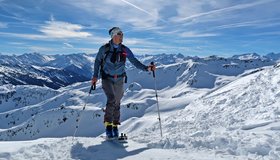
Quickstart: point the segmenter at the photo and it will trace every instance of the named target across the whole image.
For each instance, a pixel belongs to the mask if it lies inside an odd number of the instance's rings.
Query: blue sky
[[[134,54],[157,54],[161,53],[172,54],[181,53],[185,55],[195,56],[206,56],[211,55],[230,56],[235,54],[239,54],[255,52],[260,54],[264,54],[272,52],[279,53],[280,31],[280,0],[206,0],[151,0],[147,1],[143,0],[0,0],[0,53],[5,54],[19,54],[37,52],[45,54],[96,53],[101,45],[110,40],[107,30],[114,26],[120,26],[124,33],[124,44],[131,48]]]

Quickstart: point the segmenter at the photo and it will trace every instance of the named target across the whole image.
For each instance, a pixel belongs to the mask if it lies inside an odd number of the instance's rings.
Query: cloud
[[[201,50],[197,49],[195,49],[191,47],[169,46],[165,46],[161,45],[161,46],[154,47],[152,46],[143,48],[142,46],[141,48],[137,46],[134,47],[134,46],[130,48],[134,54],[139,55],[143,54],[141,55],[160,54],[165,53],[172,54],[170,53],[176,54],[181,53],[196,52],[200,51],[201,53]]]
[[[68,43],[62,43],[68,48],[74,48],[73,45],[72,45]]]
[[[42,32],[48,37],[55,38],[85,38],[91,36],[91,34],[87,32],[83,32],[81,31],[83,27],[81,25],[73,24],[65,22],[57,21],[47,21],[45,26],[42,26],[40,30]]]
[[[16,45],[21,46],[26,44],[22,42],[10,42],[8,43],[12,45]]]
[[[151,39],[147,39],[133,38],[126,38],[128,39],[124,39],[124,44],[129,46],[135,46],[150,47],[157,48],[161,46],[162,46],[162,44],[158,42],[156,42]]]
[[[275,18],[271,19],[258,20],[243,22],[227,24],[214,27],[214,29],[228,29],[232,28],[247,27],[251,27],[260,28],[271,27],[278,26],[280,25],[279,18]]]
[[[15,33],[4,32],[0,32],[0,36],[1,35],[8,37],[17,37],[25,39],[31,39],[35,40],[42,39],[46,39],[46,36],[42,35],[32,34]]]
[[[133,4],[125,0],[120,0],[123,2],[141,11],[148,14],[149,15],[155,18],[155,19],[159,19],[161,21],[166,22],[166,21],[158,17],[158,15],[154,15],[153,13],[147,11],[142,8],[140,8],[140,7]]]
[[[81,39],[91,37],[92,35],[91,33],[82,31],[83,27],[83,26],[66,22],[58,21],[47,21],[42,25],[36,24],[36,27],[41,34],[37,34],[33,33],[34,34],[24,33],[16,33],[0,32],[0,35],[3,35],[9,37],[17,37],[26,39],[41,40],[48,41],[58,39]],[[7,24],[1,23],[0,24],[0,28],[3,27],[7,26]],[[53,17],[50,19],[54,19]],[[31,25],[35,26],[32,24],[31,24]]]
[[[0,22],[0,28],[7,28],[8,27],[7,23],[4,23]]]
[[[2,36],[9,37],[15,37],[23,39],[34,40],[47,41],[52,42],[56,42],[60,40],[65,40],[63,39],[58,39],[54,37],[50,37],[45,35],[33,34],[16,33],[6,32],[0,32],[1,37]],[[82,42],[83,44],[100,45],[105,43],[109,41],[109,39],[107,36],[106,38],[98,36],[90,36],[92,37],[88,37],[82,40],[85,40]],[[78,44],[80,40],[77,38],[74,38],[70,39],[72,42],[75,41],[76,41]],[[72,45],[69,43],[68,43],[68,44]],[[67,39],[69,40],[69,38]],[[66,45],[65,43],[64,45]],[[76,46],[75,48],[77,48]]]
[[[32,51],[30,52],[39,52],[37,53],[44,52],[49,52],[54,51],[54,49],[46,47],[35,46],[32,46],[28,48]]]
[[[188,38],[195,38],[204,37],[208,37],[219,36],[219,34],[215,33],[200,33],[191,31],[189,32],[184,32],[178,35],[181,37]]]
[[[252,34],[252,36],[279,36],[280,35],[280,31],[272,31],[270,32],[265,32]]]
[[[142,1],[132,0],[120,0],[122,1],[109,0],[95,1],[94,3],[90,0],[82,0],[78,1],[74,0],[70,0],[63,2],[66,4],[75,7],[76,9],[85,11],[85,15],[90,15],[89,18],[96,17],[102,17],[103,21],[108,21],[101,26],[107,25],[106,26],[118,25],[122,27],[123,26],[127,26],[135,28],[140,27],[150,27],[157,26],[158,22],[162,23],[166,20],[163,20],[159,13],[160,10],[163,6],[167,2],[163,0],[151,1],[146,1],[144,4]]]
[[[174,18],[174,22],[179,22],[188,21],[197,18],[205,17],[209,16],[213,16],[214,20],[216,17],[212,15],[221,15],[226,13],[224,12],[230,12],[238,10],[240,10],[252,7],[259,5],[261,5],[275,0],[268,0],[266,1],[256,1],[252,3],[248,3],[235,5],[234,6],[226,7],[205,12],[195,13],[186,17],[180,17]],[[198,8],[203,6],[196,6]],[[193,12],[197,12],[199,10],[197,10]],[[202,5],[200,4],[198,3],[198,5]]]

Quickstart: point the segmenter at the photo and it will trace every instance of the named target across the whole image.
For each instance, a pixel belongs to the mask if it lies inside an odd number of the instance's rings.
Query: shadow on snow
[[[79,142],[72,146],[71,151],[71,158],[75,159],[84,160],[92,160],[96,159],[101,160],[114,160],[139,154],[140,153],[150,148],[145,147],[145,148],[134,149],[136,150],[129,151],[125,148],[129,147],[125,144],[117,143],[119,142],[102,141],[101,144],[99,144],[87,147],[84,147],[82,143],[79,143]]]

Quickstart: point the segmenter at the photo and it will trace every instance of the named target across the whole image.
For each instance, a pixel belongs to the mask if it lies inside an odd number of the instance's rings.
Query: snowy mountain
[[[142,61],[146,64],[151,61],[155,61],[158,66],[156,74],[163,133],[163,138],[160,137],[157,109],[154,87],[154,81],[150,73],[137,70],[132,67],[128,67],[128,82],[125,87],[125,94],[122,100],[121,113],[122,124],[119,131],[129,134],[129,146],[118,146],[106,142],[100,137],[104,132],[102,108],[106,105],[106,99],[99,82],[95,91],[89,96],[90,82],[79,82],[55,90],[50,88],[31,85],[18,85],[6,84],[0,86],[0,140],[0,159],[43,159],[97,159],[227,159],[270,159],[275,160],[280,159],[280,145],[279,141],[280,121],[279,99],[280,95],[280,68],[278,62],[263,57],[249,56],[244,55],[225,58],[214,56],[202,58],[183,57],[179,55],[173,59],[162,56],[143,56]],[[77,119],[81,118],[75,140],[72,136],[78,124]],[[104,150],[109,150],[113,153],[103,157]],[[85,105],[86,109],[82,110]]]
[[[77,82],[81,82],[86,81],[90,79],[92,75],[92,67],[94,62],[94,58],[90,55],[84,54],[60,55],[46,56],[48,55],[42,55],[38,53],[33,53],[31,54],[25,54],[17,56],[0,55],[0,78],[1,76],[0,84],[27,85],[31,85],[46,86],[55,89],[72,84]]]
[[[276,54],[274,53],[270,53],[265,56],[265,57],[272,60],[277,61],[279,61],[280,59],[280,53]]]

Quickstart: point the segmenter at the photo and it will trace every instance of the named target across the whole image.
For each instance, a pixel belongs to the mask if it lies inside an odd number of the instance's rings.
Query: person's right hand
[[[96,85],[97,81],[98,81],[97,77],[93,77],[91,81],[92,85]]]

